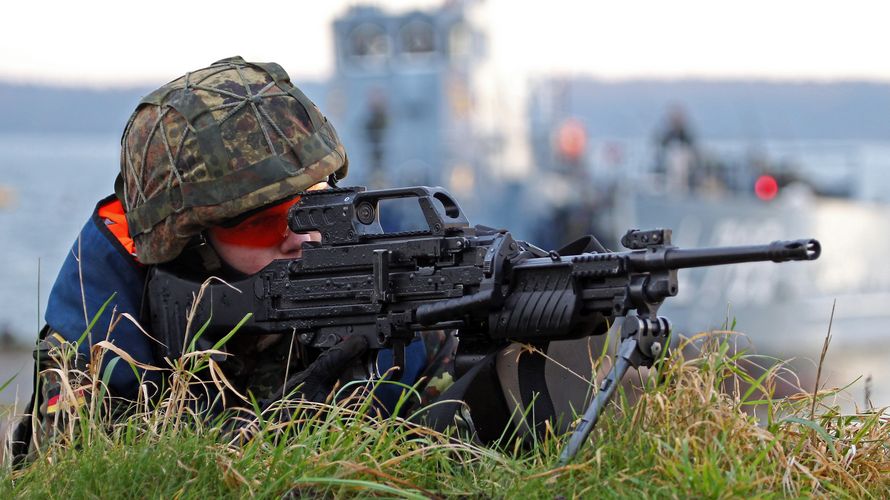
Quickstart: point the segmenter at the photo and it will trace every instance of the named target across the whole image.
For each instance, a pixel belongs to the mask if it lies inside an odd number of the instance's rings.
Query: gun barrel
[[[802,239],[789,241],[775,241],[766,245],[761,245],[688,249],[669,248],[665,250],[663,263],[666,269],[677,269],[761,261],[784,262],[795,260],[801,261],[818,259],[821,252],[821,245],[816,239]],[[648,260],[651,266],[651,259],[639,259]]]

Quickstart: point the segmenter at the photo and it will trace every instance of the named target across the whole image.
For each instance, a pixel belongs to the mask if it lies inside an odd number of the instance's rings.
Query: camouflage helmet
[[[208,228],[247,212],[286,198],[334,175],[339,179],[345,176],[348,163],[345,151],[333,127],[310,100],[291,82],[286,72],[275,63],[247,63],[239,56],[219,61],[208,67],[187,74],[161,87],[144,98],[131,116],[122,136],[121,171],[114,188],[125,208],[130,234],[134,239],[139,260],[146,264],[162,263],[176,258],[193,238]]]

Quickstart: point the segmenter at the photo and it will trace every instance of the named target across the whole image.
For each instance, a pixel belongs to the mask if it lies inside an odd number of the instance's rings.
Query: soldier
[[[249,63],[236,56],[187,74],[157,89],[142,100],[126,125],[121,142],[121,168],[115,184],[115,194],[99,202],[62,267],[50,295],[43,329],[35,354],[37,370],[32,416],[23,419],[13,434],[13,455],[20,461],[53,438],[66,422],[66,411],[85,403],[96,390],[86,375],[100,347],[111,345],[126,361],[111,365],[112,354],[102,357],[100,375],[111,369],[106,390],[118,404],[114,411],[125,414],[135,401],[154,397],[165,381],[153,367],[167,367],[157,348],[166,341],[149,336],[138,323],[146,324],[150,305],[144,293],[148,268],[161,264],[189,276],[237,279],[256,272],[275,259],[300,258],[302,243],[318,236],[292,233],[287,225],[286,214],[302,191],[333,185],[347,174],[348,157],[333,127],[276,63]],[[225,347],[229,354],[221,366],[236,391],[251,395],[265,406],[296,388],[305,400],[324,401],[345,368],[369,349],[365,340],[357,335],[316,356],[307,357],[288,332],[276,336],[235,335]],[[496,372],[511,371],[491,361],[456,384],[453,361],[458,342],[452,333],[426,334],[410,345],[402,383],[419,384],[423,405],[438,396],[458,397],[476,406],[477,434],[486,440],[498,437],[509,420],[508,405]],[[222,411],[222,399],[210,394],[195,404],[210,417]],[[378,394],[384,412],[391,411],[398,394]],[[453,423],[457,409],[431,416],[431,421]],[[377,356],[384,371],[393,354],[382,351]],[[208,347],[215,339],[202,339],[198,347]],[[237,406],[238,398],[228,398],[228,407]]]

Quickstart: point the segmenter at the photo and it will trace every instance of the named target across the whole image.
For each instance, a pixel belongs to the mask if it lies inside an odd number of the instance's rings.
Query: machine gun
[[[301,259],[277,260],[249,278],[226,285],[210,285],[210,299],[198,304],[195,324],[228,329],[252,313],[240,332],[274,333],[295,332],[301,344],[325,350],[352,335],[364,335],[372,348],[393,348],[394,368],[405,366],[405,346],[425,330],[457,329],[462,351],[491,352],[512,341],[538,344],[604,333],[607,320],[625,316],[617,361],[565,450],[562,460],[569,461],[588,435],[622,375],[629,367],[650,366],[667,351],[670,322],[656,313],[665,299],[678,294],[678,269],[758,261],[815,260],[821,252],[818,240],[777,241],[766,245],[682,250],[671,245],[671,230],[629,231],[621,240],[627,251],[609,252],[594,243],[599,250],[563,255],[514,239],[509,231],[471,225],[449,193],[441,188],[415,187],[370,191],[357,187],[305,192],[289,213],[289,227],[296,233],[319,232],[322,241],[304,243]],[[176,357],[187,343],[185,312],[200,284],[157,266],[152,272],[149,287],[153,332],[168,340],[166,356]],[[384,232],[379,219],[380,200],[415,197],[427,227],[417,231]]]

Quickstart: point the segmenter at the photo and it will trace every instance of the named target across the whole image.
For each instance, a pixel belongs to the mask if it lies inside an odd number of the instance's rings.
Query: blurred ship
[[[446,2],[437,9],[392,14],[375,7],[355,6],[334,22],[336,71],[328,86],[323,108],[331,115],[356,166],[348,182],[378,187],[423,184],[444,186],[453,192],[473,222],[509,228],[521,238],[555,250],[581,234],[593,233],[612,249],[628,228],[672,227],[677,246],[737,245],[809,237],[821,239],[824,250],[819,262],[774,267],[766,263],[681,272],[681,294],[662,309],[680,331],[691,333],[734,323],[767,350],[788,349],[801,336],[824,336],[835,298],[838,302],[832,327],[838,342],[866,343],[886,335],[884,305],[890,302],[890,266],[884,265],[890,242],[877,228],[890,226],[890,211],[884,203],[865,202],[863,193],[884,192],[862,183],[853,152],[843,147],[826,149],[825,143],[799,146],[790,154],[764,141],[698,141],[681,106],[670,107],[663,124],[650,123],[656,138],[592,138],[587,129],[590,117],[576,112],[571,80],[550,78],[534,87],[528,98],[528,137],[532,167],[524,176],[506,175],[499,162],[504,148],[503,123],[491,128],[480,115],[480,79],[485,79],[486,40],[483,23],[472,14],[477,2]]]
[[[867,352],[887,343],[890,314],[890,266],[886,266],[890,240],[880,229],[890,226],[890,205],[864,200],[854,187],[862,174],[848,148],[837,151],[822,146],[812,157],[825,163],[817,167],[793,161],[773,152],[780,148],[746,147],[743,143],[702,146],[696,139],[684,110],[678,106],[671,107],[653,140],[589,139],[582,118],[573,114],[561,89],[566,83],[556,81],[532,94],[532,143],[541,175],[553,177],[572,187],[586,184],[587,205],[574,201],[573,208],[582,210],[587,228],[613,249],[619,246],[616,241],[628,228],[673,228],[674,244],[681,247],[731,246],[807,237],[819,238],[824,248],[819,261],[775,267],[768,263],[686,270],[680,273],[680,294],[660,310],[681,333],[690,334],[705,330],[734,328],[748,334],[756,346],[766,352],[788,352],[816,359],[828,327],[834,303],[838,301],[830,327],[836,347]],[[544,223],[551,234],[540,236],[541,240],[566,241],[571,234],[552,234],[560,225]],[[884,176],[872,176],[870,182],[888,184]],[[586,151],[575,151],[575,144],[585,144]],[[878,152],[890,153],[886,144]]]
[[[328,85],[324,108],[335,123],[353,163],[361,166],[350,173],[349,182],[376,188],[410,185],[446,186],[461,202],[463,209],[476,221],[496,212],[503,190],[490,165],[491,146],[498,138],[482,126],[476,107],[479,99],[476,81],[486,58],[485,37],[473,19],[473,2],[446,2],[439,8],[393,14],[373,6],[354,6],[334,22],[336,72]],[[381,217],[399,208],[381,211]]]

